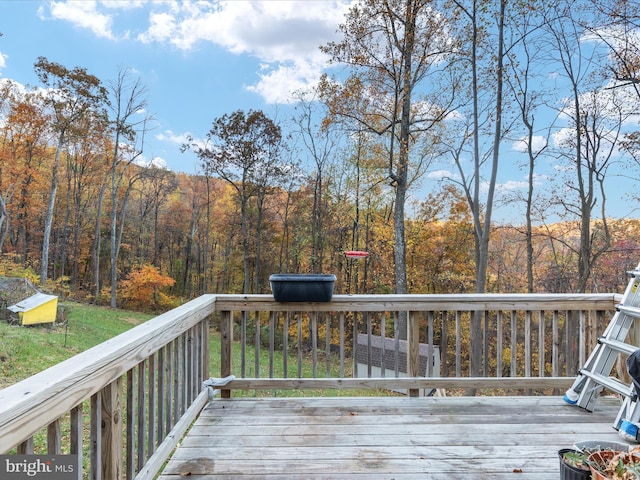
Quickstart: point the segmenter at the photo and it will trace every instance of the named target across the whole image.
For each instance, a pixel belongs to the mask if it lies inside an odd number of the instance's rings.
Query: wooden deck
[[[214,399],[203,411],[166,466],[159,480],[175,480],[186,477],[194,479],[395,479],[547,479],[559,478],[558,450],[583,440],[622,441],[611,425],[619,409],[619,400],[609,397],[600,399],[593,414],[565,404],[560,397],[327,397],[321,398],[250,398]]]

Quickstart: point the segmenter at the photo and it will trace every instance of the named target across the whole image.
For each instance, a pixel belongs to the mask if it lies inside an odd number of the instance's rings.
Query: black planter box
[[[278,302],[330,302],[332,297],[336,276],[332,274],[272,274],[269,278],[274,299]]]

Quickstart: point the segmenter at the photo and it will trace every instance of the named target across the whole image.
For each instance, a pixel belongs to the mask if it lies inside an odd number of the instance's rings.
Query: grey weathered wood
[[[401,377],[395,378],[381,377],[379,378],[286,378],[265,379],[257,378],[238,378],[230,381],[224,388],[245,390],[278,389],[286,390],[313,389],[383,389],[388,390],[403,389],[465,389],[469,388],[486,389],[546,389],[557,388],[568,389],[576,377],[457,377],[441,378]]]
[[[126,478],[133,478],[136,468],[135,460],[136,456],[135,443],[135,435],[137,419],[136,397],[135,374],[135,369],[132,369],[127,372],[126,377],[127,386],[126,391],[126,419],[127,423],[126,430],[126,443],[125,466]]]
[[[220,326],[221,332],[221,360],[220,358],[221,366],[221,375],[223,378],[232,374],[232,351],[233,329],[232,315],[230,311],[222,311]],[[224,399],[230,395],[230,390],[222,390],[221,394]]]
[[[102,479],[102,467],[101,463],[102,459],[102,442],[101,423],[102,401],[102,397],[100,393],[92,395],[90,403],[90,440],[91,444],[90,453],[90,469],[89,476],[90,480],[97,480]]]
[[[47,430],[47,449],[49,454],[61,454],[61,423],[60,419],[56,419],[48,425]]]
[[[194,400],[180,420],[166,436],[163,441],[157,448],[154,453],[148,460],[135,477],[135,480],[140,480],[153,479],[161,469],[169,456],[183,437],[187,430],[199,414],[209,401],[210,393],[204,389]]]
[[[81,480],[83,476],[82,468],[83,462],[82,439],[83,441],[83,406],[81,403],[79,406],[73,409],[70,414],[70,439],[69,452],[72,454],[77,455],[77,462],[76,466],[77,478]]]
[[[121,376],[101,390],[101,414],[102,460],[101,459],[102,473],[102,479],[118,480],[123,478],[122,461],[122,423],[121,419],[122,403],[121,397],[122,387]]]
[[[273,478],[288,480],[306,478],[354,480],[375,479],[507,479],[548,480],[558,477],[558,450],[583,440],[620,441],[617,433],[611,429],[611,420],[618,410],[619,402],[611,398],[602,399],[597,410],[592,413],[566,405],[560,397],[356,397],[329,398],[215,399],[205,408],[160,475],[158,480],[178,480],[184,477],[239,480]]]
[[[451,310],[453,306],[462,311],[511,310],[574,310],[578,304],[583,310],[607,310],[620,299],[620,295],[612,294],[481,294],[387,295],[334,295],[331,302],[323,303],[283,303],[275,302],[272,295],[259,295],[216,295],[216,306],[219,311],[244,311],[248,309],[266,311],[317,312],[325,311],[329,312],[396,311],[430,311]]]

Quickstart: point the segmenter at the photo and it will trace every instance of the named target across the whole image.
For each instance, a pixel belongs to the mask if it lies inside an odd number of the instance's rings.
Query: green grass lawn
[[[0,321],[0,389],[13,384],[124,332],[152,317],[151,315],[100,307],[64,302],[65,320],[55,325],[19,326]]]

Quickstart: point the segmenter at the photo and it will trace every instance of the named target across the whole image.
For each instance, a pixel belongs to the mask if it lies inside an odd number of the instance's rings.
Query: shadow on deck
[[[441,479],[559,479],[558,450],[585,440],[622,441],[611,425],[621,403],[614,397],[602,397],[593,413],[565,404],[561,397],[519,397],[334,397],[312,398],[248,398],[214,399],[203,411],[166,466],[159,480],[175,480],[179,478],[254,479]]]

